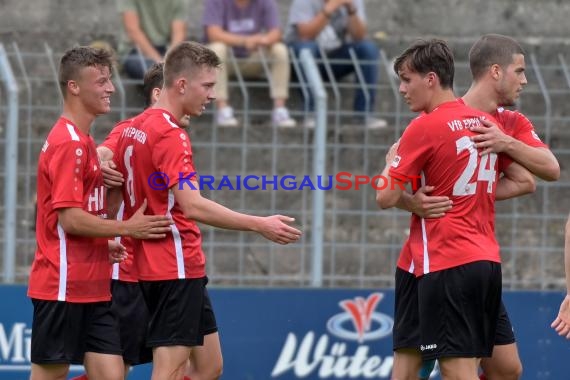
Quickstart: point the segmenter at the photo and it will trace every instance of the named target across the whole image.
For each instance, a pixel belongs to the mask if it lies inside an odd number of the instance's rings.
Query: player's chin
[[[418,112],[423,111],[423,109],[417,105],[415,105],[411,103],[408,104],[410,111],[414,112]]]
[[[97,112],[97,115],[101,115],[109,113],[111,110],[111,106],[109,105],[105,105],[101,107],[100,107]]]

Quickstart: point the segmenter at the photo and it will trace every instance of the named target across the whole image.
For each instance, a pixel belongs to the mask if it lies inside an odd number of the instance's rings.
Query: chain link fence
[[[305,232],[298,244],[281,246],[270,243],[255,234],[227,231],[201,226],[211,283],[220,286],[311,287],[314,267],[312,229],[315,212],[322,212],[324,219],[322,246],[322,287],[385,287],[394,285],[393,276],[397,257],[408,232],[409,215],[399,210],[379,211],[375,203],[373,188],[369,185],[354,186],[356,175],[374,176],[382,169],[387,150],[400,135],[413,116],[401,102],[397,80],[391,75],[391,59],[382,53],[378,66],[381,80],[377,87],[376,116],[387,120],[389,128],[372,130],[351,123],[352,94],[359,85],[352,81],[326,82],[329,109],[325,146],[325,174],[320,185],[332,188],[324,191],[324,209],[315,211],[313,207],[316,191],[301,184],[306,175],[317,187],[313,171],[315,131],[307,128],[276,128],[269,123],[271,106],[266,81],[247,82],[239,79],[230,83],[232,100],[243,125],[236,128],[221,128],[216,125],[211,110],[191,123],[190,131],[197,170],[202,177],[214,176],[213,188],[204,189],[205,196],[236,210],[263,215],[278,213],[296,217],[295,224]],[[566,164],[570,162],[566,127],[570,120],[567,100],[570,93],[570,76],[565,56],[561,53],[555,61],[543,62],[532,53],[527,59],[527,75],[529,82],[517,107],[534,122],[538,133],[551,147],[563,167],[561,179],[554,183],[539,182],[535,194],[497,204],[497,235],[502,248],[504,287],[512,289],[562,289],[564,285],[563,247],[565,222],[570,205],[567,195],[570,184]],[[1,246],[4,250],[7,211],[16,210],[16,250],[13,264],[2,260],[3,281],[26,283],[35,249],[35,196],[37,156],[49,130],[61,112],[61,97],[57,83],[56,69],[61,53],[54,53],[47,43],[42,51],[21,51],[17,44],[4,45],[6,56],[19,87],[17,141],[6,141],[7,118],[10,108],[5,83],[0,86],[0,191],[5,194],[6,184],[17,182],[17,202],[7,204],[3,196],[0,206],[2,221]],[[111,113],[98,118],[92,128],[96,142],[100,143],[116,122],[141,111],[140,83],[115,74],[114,79],[116,90]],[[293,93],[288,106],[301,125],[308,112],[302,93],[307,83],[291,83]],[[261,188],[250,192],[220,185],[219,179],[226,177],[233,185],[246,176],[277,176],[275,183],[252,182]],[[456,77],[456,94],[463,94],[471,82],[467,63],[458,59]],[[7,175],[6,148],[17,143],[17,174],[12,178]],[[342,190],[336,187],[339,172],[353,180],[350,189]],[[296,176],[295,190],[284,189],[281,182],[286,175]],[[298,70],[300,63],[294,61],[292,66]]]

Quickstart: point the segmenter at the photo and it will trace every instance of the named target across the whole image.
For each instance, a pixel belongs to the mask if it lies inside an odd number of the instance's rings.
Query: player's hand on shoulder
[[[475,144],[475,148],[483,150],[478,154],[482,155],[492,153],[504,152],[507,148],[512,138],[504,133],[496,124],[486,119],[482,119],[481,121],[483,125],[470,127],[471,131],[478,133],[477,135],[471,137],[471,139]]]
[[[299,240],[303,232],[289,225],[296,220],[293,218],[281,215],[271,215],[273,216],[262,217],[258,232],[267,239],[283,245],[295,242]]]
[[[160,239],[166,237],[167,233],[171,232],[171,225],[173,222],[171,218],[164,215],[145,215],[144,213],[147,207],[147,201],[146,198],[140,208],[134,213],[132,217],[125,222],[128,227],[128,235],[134,238],[141,239]]]

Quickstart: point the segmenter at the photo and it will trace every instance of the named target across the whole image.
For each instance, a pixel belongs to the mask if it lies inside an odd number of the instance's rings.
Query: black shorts
[[[420,325],[420,350],[424,360],[438,359],[444,357],[490,357],[496,337],[496,328],[501,301],[501,267],[499,263],[487,261],[479,261],[427,274],[418,279],[418,285]]]
[[[393,339],[393,350],[404,349],[419,349],[420,341],[419,319],[418,298],[418,281],[414,274],[397,267],[395,277],[395,301],[394,316]]]
[[[118,321],[110,307],[110,302],[78,303],[32,299],[34,309],[32,327],[31,362],[37,364],[83,364],[84,356],[86,352],[120,355],[122,354],[119,334]]]
[[[146,346],[146,337],[149,317],[147,308],[138,282],[129,282],[117,280],[112,280],[111,285],[112,296],[111,305],[112,311],[118,316],[121,344],[123,351],[123,361],[130,365],[134,365],[148,363],[152,361],[152,350]]]
[[[503,302],[501,301],[498,320],[496,330],[496,335],[494,343],[496,345],[506,345],[511,344],[516,342],[516,341],[512,325],[509,318],[508,314]]]
[[[209,280],[205,277],[197,279],[188,279],[157,281],[141,281],[140,285],[149,311],[150,318],[147,339],[147,347],[154,347],[180,345],[185,346],[198,346],[203,345],[203,336],[218,332],[214,312],[205,286]]]

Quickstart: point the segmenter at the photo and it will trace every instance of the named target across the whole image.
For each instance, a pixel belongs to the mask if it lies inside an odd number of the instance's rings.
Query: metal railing
[[[279,213],[294,216],[297,224],[305,233],[300,243],[285,247],[272,244],[253,234],[230,232],[202,226],[204,246],[208,261],[208,272],[213,285],[258,286],[280,286],[369,287],[392,286],[395,263],[409,226],[409,215],[398,210],[378,211],[374,199],[374,190],[369,186],[345,191],[335,188],[322,192],[305,189],[299,190],[204,190],[207,196],[234,209],[261,215]],[[201,175],[227,176],[233,180],[246,175],[295,175],[298,180],[305,175],[311,177],[323,172],[333,176],[341,172],[373,176],[383,167],[385,153],[414,115],[402,106],[397,83],[391,72],[390,60],[382,50],[377,66],[381,73],[375,114],[389,120],[389,128],[373,131],[351,123],[353,92],[359,88],[366,90],[369,86],[356,71],[355,82],[335,81],[329,67],[337,61],[321,60],[327,74],[324,88],[329,97],[316,111],[326,109],[326,114],[317,114],[317,123],[327,127],[280,129],[268,122],[271,106],[268,102],[268,82],[248,81],[238,75],[237,58],[230,56],[230,64],[235,65],[238,76],[229,86],[236,105],[241,98],[243,122],[241,128],[224,128],[216,126],[212,110],[192,122],[191,133],[195,162]],[[497,235],[502,247],[504,283],[506,288],[560,289],[564,287],[563,252],[564,224],[570,205],[566,195],[570,185],[570,177],[564,169],[570,161],[570,151],[565,126],[570,123],[570,113],[564,101],[570,94],[570,72],[563,53],[556,62],[541,63],[539,58],[531,54],[527,69],[530,84],[521,97],[520,108],[534,123],[539,133],[562,163],[562,179],[555,183],[538,182],[537,194],[497,204]],[[3,220],[12,212],[16,213],[16,239],[7,238],[10,223],[4,222],[2,281],[7,282],[26,282],[35,247],[33,226],[36,159],[49,129],[59,115],[61,104],[54,63],[60,55],[46,45],[43,52],[23,52],[14,44],[5,47],[5,56],[19,89],[16,104],[9,96],[4,78],[0,92],[0,124],[18,114],[19,120],[16,137],[7,133],[0,136],[0,148],[6,157],[0,168],[2,188],[5,192],[9,183],[17,185],[17,201],[4,200],[1,208]],[[143,104],[134,92],[140,82],[114,75],[118,95],[111,113],[96,120],[93,131],[96,141],[100,143],[115,122],[141,111]],[[312,86],[298,74],[299,82],[291,84],[291,88],[300,91],[288,101],[293,116],[300,120],[310,116],[307,100]],[[470,81],[466,63],[459,61],[457,65],[458,93],[463,91]],[[307,59],[291,58],[294,71],[306,70]],[[17,174],[8,171],[14,156],[6,152],[17,147]],[[10,242],[14,242],[17,252],[14,264],[7,254]],[[266,77],[270,63],[262,54]],[[315,160],[325,168],[314,172]],[[358,65],[358,60],[353,56],[348,63]]]

